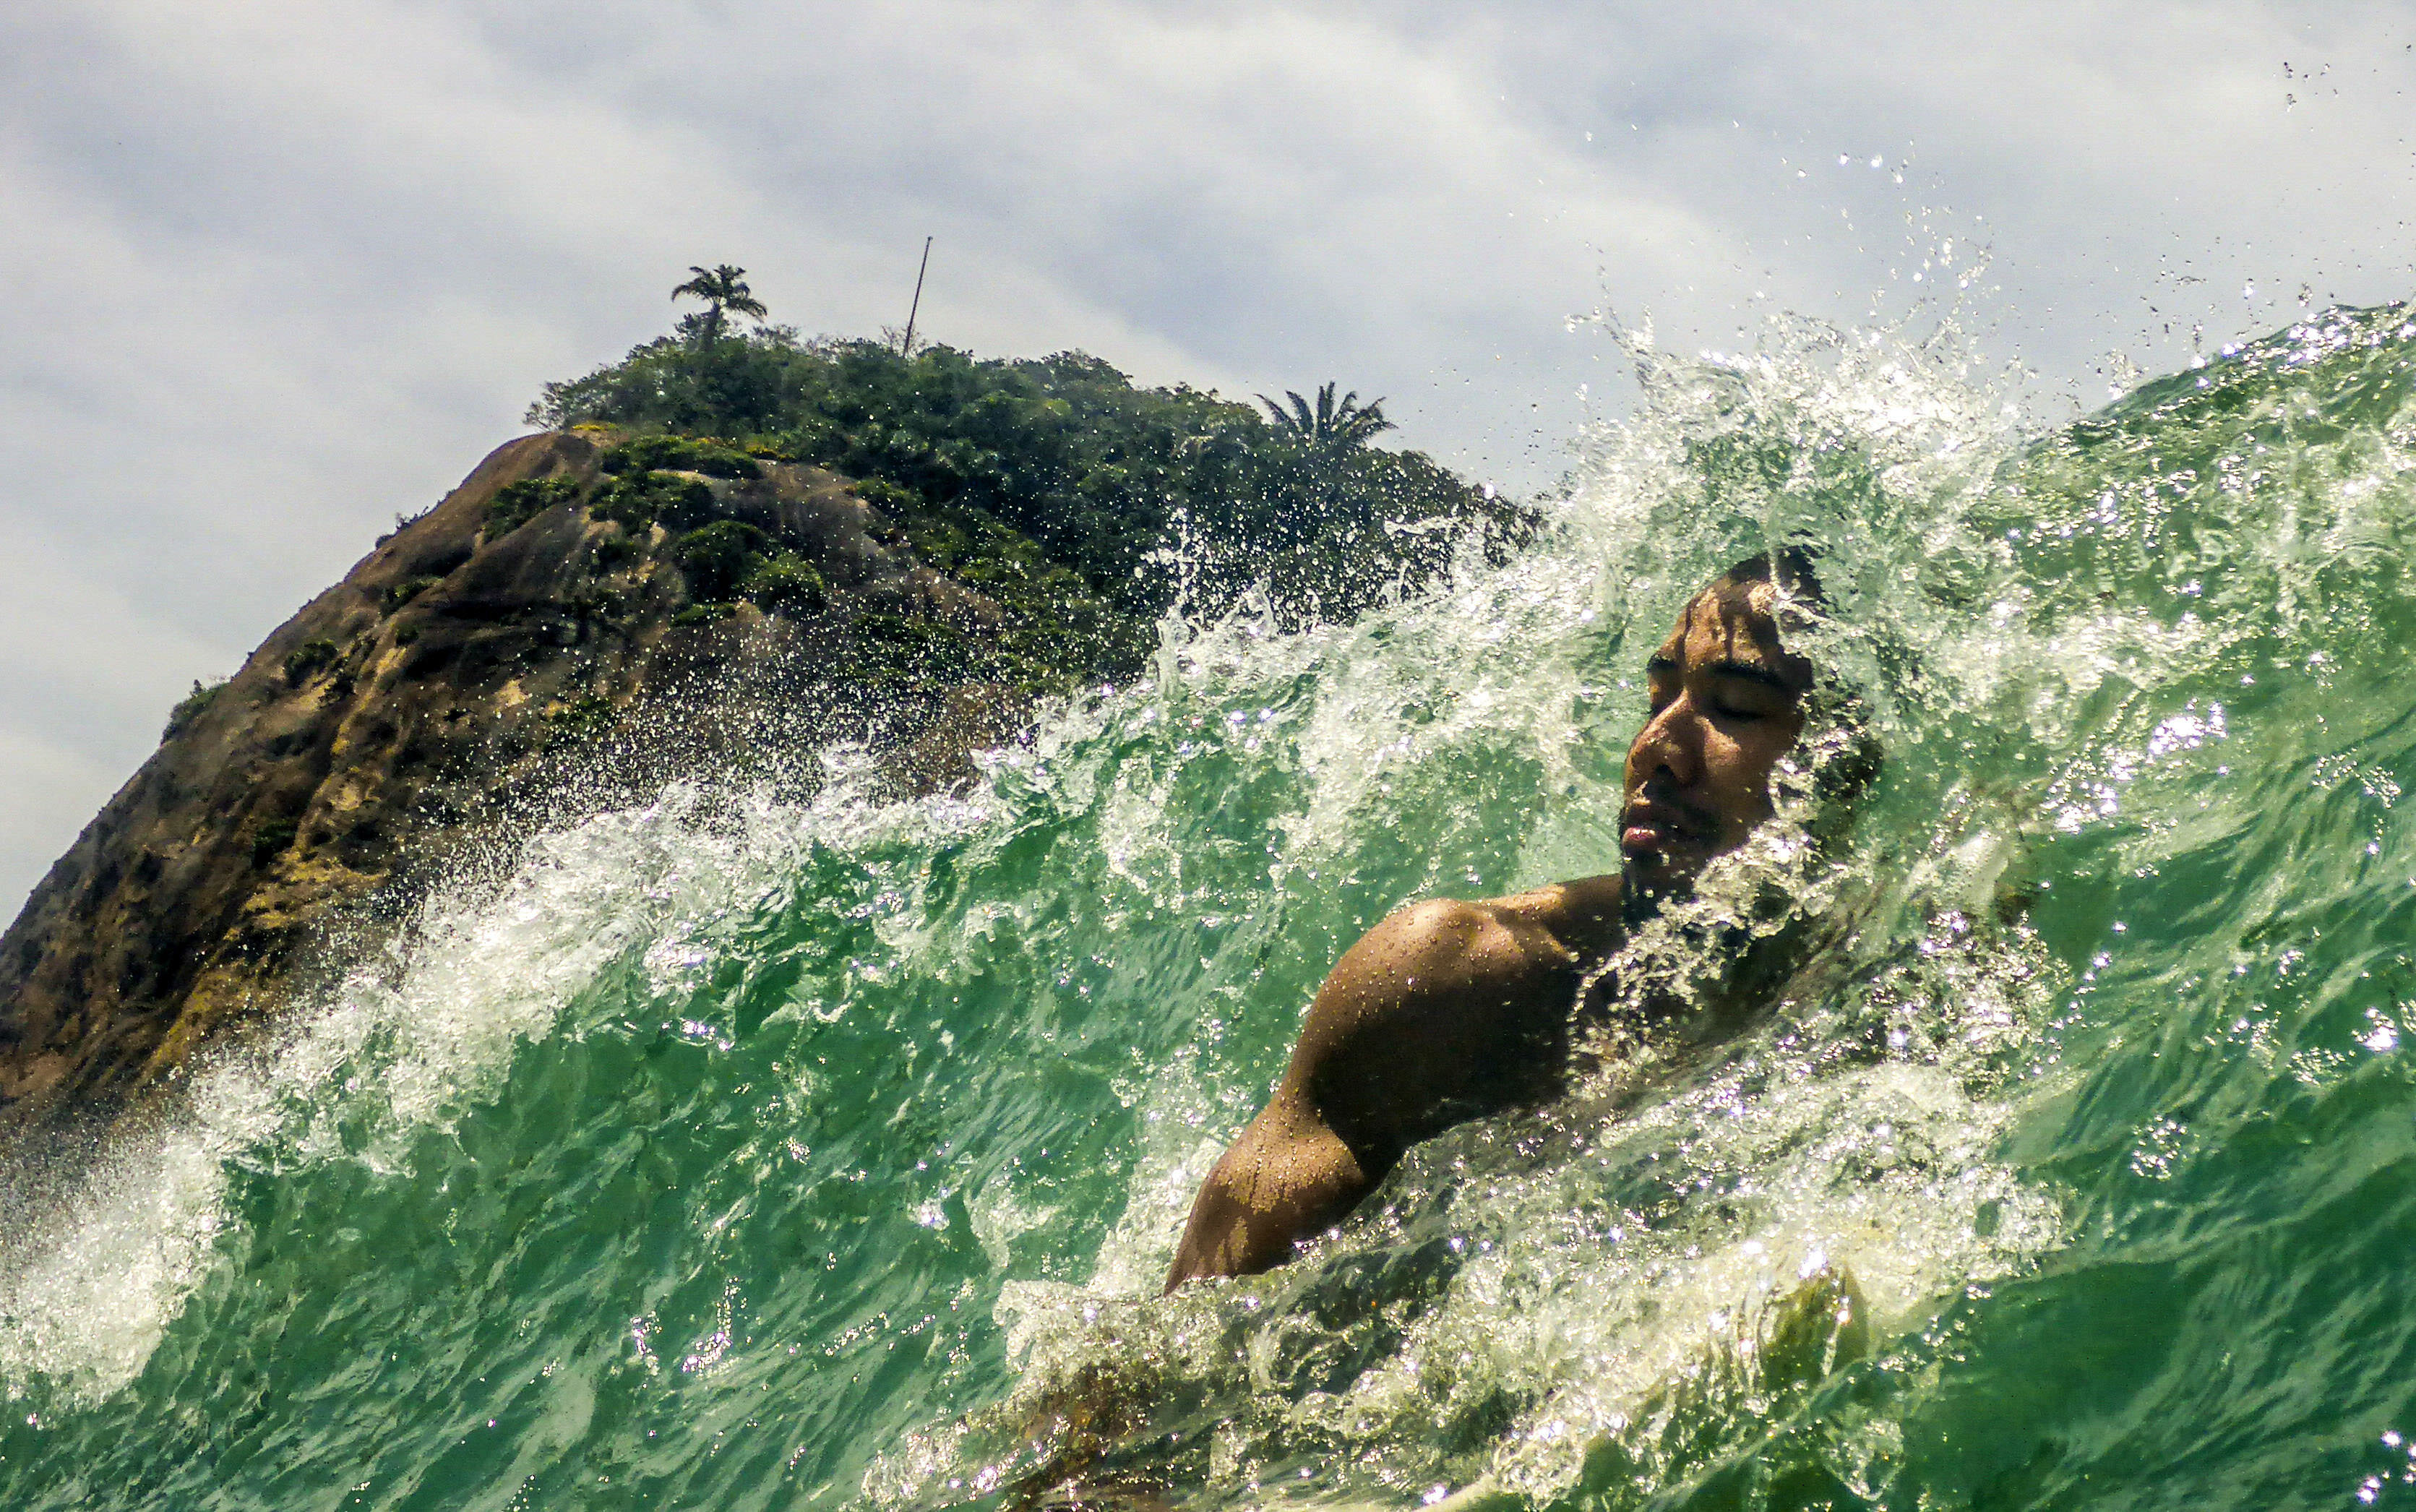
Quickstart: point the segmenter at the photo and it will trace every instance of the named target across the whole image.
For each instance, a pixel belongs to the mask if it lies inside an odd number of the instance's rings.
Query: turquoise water
[[[1959,342],[1777,325],[1749,356],[1679,360],[1630,340],[1646,396],[1637,418],[1584,437],[1573,486],[1531,550],[1342,627],[1168,624],[1148,675],[1055,708],[963,793],[895,802],[846,751],[777,792],[694,786],[568,829],[436,900],[407,939],[259,1051],[213,1067],[174,1117],[98,1161],[14,1173],[23,1222],[0,1241],[0,1504],[12,1508],[1011,1507],[1044,1470],[1183,1506],[1413,1505],[1477,1481],[1537,1507],[2292,1507],[2416,1504],[2416,839],[2396,806],[2416,773],[2415,582],[2416,327],[2397,310],[2327,315],[2042,436],[1971,375]],[[1725,1047],[1647,1036],[1561,1108],[1468,1126],[1420,1150],[1353,1221],[1304,1262],[1246,1283],[1155,1297],[1193,1186],[1278,1072],[1308,992],[1355,933],[1409,899],[1493,892],[1608,866],[1642,656],[1709,572],[1773,538],[1820,539],[1837,621],[1817,648],[1867,703],[1887,766],[1855,813],[1802,803],[1706,887],[1712,912],[1784,885],[1797,911],[1841,926],[1785,1006]],[[1850,1276],[1870,1340],[1787,1373],[1758,1363],[1802,1277]],[[1655,945],[1684,971],[1701,934],[1669,929]]]

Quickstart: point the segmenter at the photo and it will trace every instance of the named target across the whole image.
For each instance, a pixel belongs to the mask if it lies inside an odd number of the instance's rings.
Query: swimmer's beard
[[[1661,890],[1648,885],[1638,874],[1638,870],[1632,864],[1623,868],[1622,886],[1620,890],[1620,915],[1622,923],[1629,931],[1657,917],[1663,909],[1665,898]]]
[[[1692,877],[1646,885],[1631,867],[1624,870],[1620,897],[1620,920],[1631,938],[1638,930],[1658,922],[1663,926],[1657,932],[1666,945],[1677,945],[1699,956],[1705,948],[1733,955],[1746,950],[1756,941],[1753,931],[1729,921],[1689,915],[1684,906],[1696,899],[1696,888]]]
[[[1631,859],[1623,865],[1619,906],[1622,924],[1630,931],[1662,917],[1665,913],[1691,901],[1696,895],[1695,876],[1683,873],[1653,880],[1648,877],[1645,869]],[[1676,927],[1690,935],[1705,938],[1700,929],[1681,922]]]
[[[1712,857],[1701,869],[1671,869],[1628,862],[1623,869],[1619,910],[1624,941],[1588,975],[1579,1003],[1623,1003],[1638,1022],[1666,1021],[1721,1005],[1785,973],[1816,923],[1802,911],[1801,879],[1782,871],[1772,873],[1769,843],[1784,832],[1773,832],[1737,851]]]

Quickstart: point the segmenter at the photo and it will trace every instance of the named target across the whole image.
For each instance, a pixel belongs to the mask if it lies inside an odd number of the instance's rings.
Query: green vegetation
[[[250,852],[252,863],[255,867],[263,866],[290,848],[296,838],[299,825],[292,819],[273,819],[261,824],[252,834]]]
[[[821,572],[810,561],[793,551],[781,550],[755,560],[738,586],[745,597],[767,612],[785,613],[793,617],[819,612],[827,603],[828,587]]]
[[[753,478],[762,476],[762,463],[746,453],[710,441],[666,434],[644,434],[606,450],[598,463],[606,474],[642,474],[651,470],[688,471],[723,478]]]
[[[934,678],[968,677],[994,658],[983,656],[958,627],[923,618],[886,612],[870,612],[860,617],[855,626],[863,659],[855,673],[860,680],[871,683],[898,683]]]
[[[593,629],[613,627],[626,605],[621,595],[607,589],[581,588],[568,593],[562,600],[562,606],[581,634]]]
[[[588,742],[609,732],[616,722],[617,713],[611,700],[599,694],[586,693],[566,703],[544,711],[540,716],[544,730],[542,745],[549,750]]]
[[[554,476],[538,479],[528,479],[509,484],[499,490],[488,506],[480,539],[491,542],[511,533],[550,507],[574,500],[579,494],[578,483],[567,477]]]
[[[341,652],[334,642],[324,639],[311,639],[289,653],[283,664],[283,674],[289,686],[298,687],[319,673],[336,664]]]
[[[633,472],[616,478],[596,491],[588,507],[595,518],[618,523],[633,537],[644,537],[657,522],[673,532],[691,529],[710,520],[714,511],[714,498],[709,487],[699,480],[671,473]]]
[[[192,682],[191,689],[173,708],[160,736],[163,742],[174,737],[187,728],[206,710],[226,688],[228,682],[222,679],[207,684],[197,679]]]
[[[723,263],[711,269],[691,265],[690,270],[695,277],[672,289],[672,298],[693,297],[706,301],[708,308],[702,317],[688,316],[682,325],[690,329],[698,344],[710,344],[721,337],[727,310],[760,319],[767,313],[766,306],[752,296],[748,286],[742,280],[746,269]]]
[[[761,529],[744,522],[725,520],[709,524],[684,537],[673,549],[672,557],[686,577],[693,598],[700,600],[725,600],[731,597],[740,582],[770,552],[771,541]]]
[[[606,423],[641,432],[618,450],[630,469],[592,506],[600,518],[675,522],[662,507],[621,492],[659,467],[702,471],[699,460],[767,455],[819,464],[861,483],[858,491],[911,536],[942,524],[980,534],[983,521],[1036,543],[1040,559],[1073,574],[1057,585],[1125,614],[1154,615],[1187,585],[1200,609],[1215,612],[1255,582],[1270,586],[1280,612],[1292,617],[1353,613],[1396,582],[1421,583],[1452,559],[1457,530],[1398,528],[1440,520],[1498,544],[1530,528],[1530,515],[1466,483],[1418,452],[1377,450],[1367,442],[1388,426],[1378,404],[1334,403],[1332,384],[1277,424],[1252,407],[1186,387],[1140,388],[1106,362],[1074,352],[1035,360],[985,360],[939,345],[905,356],[873,340],[800,339],[793,329],[770,327],[702,340],[670,336],[637,347],[622,362],[546,388],[528,418],[547,427]]]
[[[985,596],[1004,610],[1004,623],[989,640],[1007,680],[1036,688],[1053,681],[1049,669],[1105,670],[1134,664],[1147,653],[1147,624],[1092,595],[1080,574],[1049,559],[1031,537],[1003,525],[988,514],[976,510],[924,509],[913,515],[906,540],[921,560]],[[868,627],[876,637],[883,631],[878,621]],[[914,641],[917,632],[898,632]]]
[[[1142,388],[1109,364],[1076,352],[1035,360],[984,360],[942,345],[902,354],[874,340],[803,339],[784,326],[731,331],[728,315],[763,316],[736,266],[692,271],[673,295],[706,302],[675,331],[584,377],[548,386],[527,416],[533,425],[612,427],[622,432],[597,461],[606,479],[586,500],[591,517],[622,526],[597,542],[593,567],[606,574],[650,550],[658,525],[690,595],[674,625],[707,625],[735,614],[741,602],[796,620],[833,612],[834,591],[798,543],[723,514],[706,479],[759,478],[763,459],[816,464],[841,476],[877,513],[876,532],[975,595],[959,611],[877,612],[840,597],[834,679],[884,683],[981,679],[1037,689],[1130,669],[1147,654],[1151,620],[1183,593],[1192,612],[1216,613],[1261,585],[1287,622],[1356,612],[1392,588],[1428,582],[1471,538],[1496,551],[1533,528],[1533,515],[1463,481],[1422,454],[1372,446],[1393,422],[1332,382],[1261,409],[1187,387]],[[536,494],[524,491],[510,507],[499,494],[491,538],[571,493]]]
[[[1335,397],[1336,383],[1329,382],[1320,386],[1314,410],[1297,391],[1286,390],[1289,410],[1263,394],[1257,396],[1278,428],[1290,431],[1295,443],[1311,451],[1347,450],[1366,444],[1377,434],[1396,428],[1382,413],[1382,398],[1363,407],[1357,404],[1355,390],[1344,395],[1337,406]]]
[[[434,576],[422,575],[407,578],[388,586],[381,597],[384,611],[390,614],[439,583],[443,579]]]

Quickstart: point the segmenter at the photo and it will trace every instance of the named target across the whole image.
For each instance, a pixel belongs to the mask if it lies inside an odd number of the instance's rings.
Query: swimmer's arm
[[[1299,1100],[1279,1092],[1221,1157],[1199,1191],[1167,1283],[1169,1292],[1188,1280],[1261,1272],[1288,1261],[1300,1241],[1340,1221],[1382,1176],[1370,1173],[1349,1146]]]
[[[1312,1004],[1290,1065],[1272,1099],[1213,1169],[1197,1198],[1167,1284],[1170,1291],[1187,1280],[1260,1272],[1289,1260],[1300,1243],[1338,1222],[1386,1175],[1408,1146],[1459,1121],[1518,1101],[1558,1059],[1533,1044],[1538,966],[1557,955],[1542,933],[1491,904],[1437,900],[1402,910],[1377,926],[1339,960]],[[1541,1000],[1553,1005],[1559,997],[1546,986]]]

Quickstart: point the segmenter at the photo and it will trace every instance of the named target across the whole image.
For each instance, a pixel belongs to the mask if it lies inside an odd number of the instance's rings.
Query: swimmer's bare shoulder
[[[1338,960],[1313,1001],[1286,1072],[1269,1102],[1219,1160],[1197,1198],[1167,1284],[1170,1290],[1190,1279],[1259,1272],[1290,1259],[1298,1245],[1340,1220],[1392,1168],[1408,1147],[1461,1120],[1552,1096],[1560,1087],[1570,1016],[1585,970],[1618,945],[1621,878],[1609,874],[1485,901],[1435,900],[1400,909],[1371,930]]]

